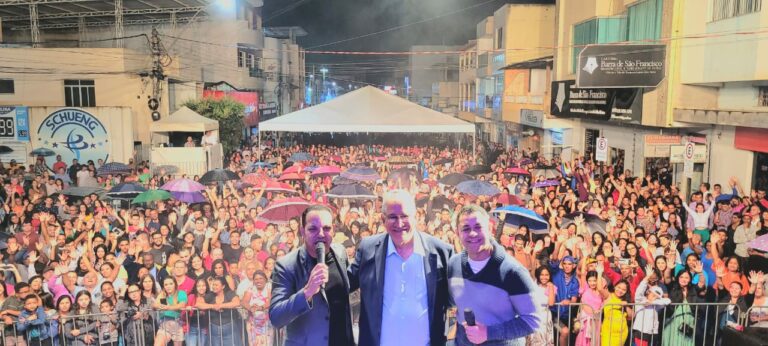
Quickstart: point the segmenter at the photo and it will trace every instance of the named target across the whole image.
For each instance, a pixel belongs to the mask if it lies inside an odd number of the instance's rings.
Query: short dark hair
[[[303,228],[306,224],[306,222],[308,214],[312,212],[318,212],[323,211],[327,212],[332,216],[333,216],[333,212],[330,207],[324,205],[318,204],[313,204],[315,205],[310,205],[302,214],[300,220],[300,224]]]

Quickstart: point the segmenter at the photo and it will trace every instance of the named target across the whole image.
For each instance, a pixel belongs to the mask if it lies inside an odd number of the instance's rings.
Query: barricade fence
[[[46,312],[45,317],[26,314],[0,319],[0,345],[31,346],[41,345],[68,346],[105,345],[116,346],[151,346],[156,344],[182,346],[237,346],[242,345],[275,346],[283,344],[283,331],[270,325],[266,310],[253,312],[241,309],[200,310],[188,307],[181,311],[142,309],[128,307],[116,312],[60,315],[53,311]],[[542,326],[537,333],[539,342],[534,344],[563,346],[574,345],[592,346],[605,345],[630,345],[644,346],[663,345],[720,345],[723,328],[737,326],[768,325],[768,307],[752,307],[743,312],[738,306],[726,303],[606,304],[596,309],[585,303],[564,304],[544,307]],[[451,309],[446,323],[450,326],[455,324],[455,309]]]

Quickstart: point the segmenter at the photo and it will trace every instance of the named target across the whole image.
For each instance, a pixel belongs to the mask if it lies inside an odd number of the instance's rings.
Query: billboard
[[[642,120],[642,89],[634,88],[611,89],[607,88],[577,88],[573,79],[564,81],[553,81],[551,88],[551,104],[550,113],[557,117],[578,117],[597,120],[612,121],[640,124]]]
[[[577,71],[577,86],[581,88],[624,88],[655,87],[665,78],[665,59],[666,45],[589,45],[583,49],[579,55],[579,67]]]
[[[226,97],[232,98],[245,106],[244,124],[249,127],[258,126],[259,120],[259,113],[258,102],[259,98],[257,92],[237,91],[203,90],[203,97],[210,97],[216,99],[220,99]]]

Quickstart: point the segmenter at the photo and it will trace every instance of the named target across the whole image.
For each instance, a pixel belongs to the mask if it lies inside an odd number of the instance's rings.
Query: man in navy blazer
[[[387,233],[376,235],[363,239],[357,249],[354,261],[348,271],[351,290],[361,289],[361,308],[359,324],[359,346],[445,345],[446,341],[445,330],[445,315],[449,303],[447,273],[447,263],[454,251],[451,246],[427,234],[416,231],[416,210],[414,196],[403,190],[395,190],[385,193],[382,209],[382,217]]]
[[[333,214],[329,208],[321,205],[312,205],[302,214],[302,230],[305,241],[304,245],[288,254],[276,262],[272,277],[272,292],[269,315],[272,325],[277,328],[286,327],[285,345],[317,345],[354,346],[349,299],[350,285],[347,275],[348,260],[345,249],[337,244],[331,244],[333,237]],[[316,247],[317,243],[323,243],[328,250],[324,261],[317,261]]]

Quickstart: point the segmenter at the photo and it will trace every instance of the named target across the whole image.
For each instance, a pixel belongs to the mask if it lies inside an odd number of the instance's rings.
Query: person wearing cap
[[[456,339],[456,346],[476,344],[493,345],[524,344],[526,336],[534,333],[542,324],[542,314],[546,313],[546,298],[542,290],[538,289],[527,268],[520,264],[516,259],[505,252],[504,248],[494,241],[490,229],[489,214],[477,205],[468,205],[460,209],[456,215],[455,223],[464,251],[451,257],[448,263],[449,293],[458,310],[458,327]],[[467,325],[464,309],[471,309],[477,319],[475,325]]]
[[[553,274],[552,282],[557,289],[555,301],[560,306],[555,306],[551,308],[555,315],[559,321],[560,333],[559,331],[560,344],[567,344],[570,332],[571,322],[576,315],[578,308],[568,306],[577,303],[579,295],[579,280],[575,272],[577,261],[571,256],[565,256],[560,262],[559,267],[554,260],[551,266]]]

